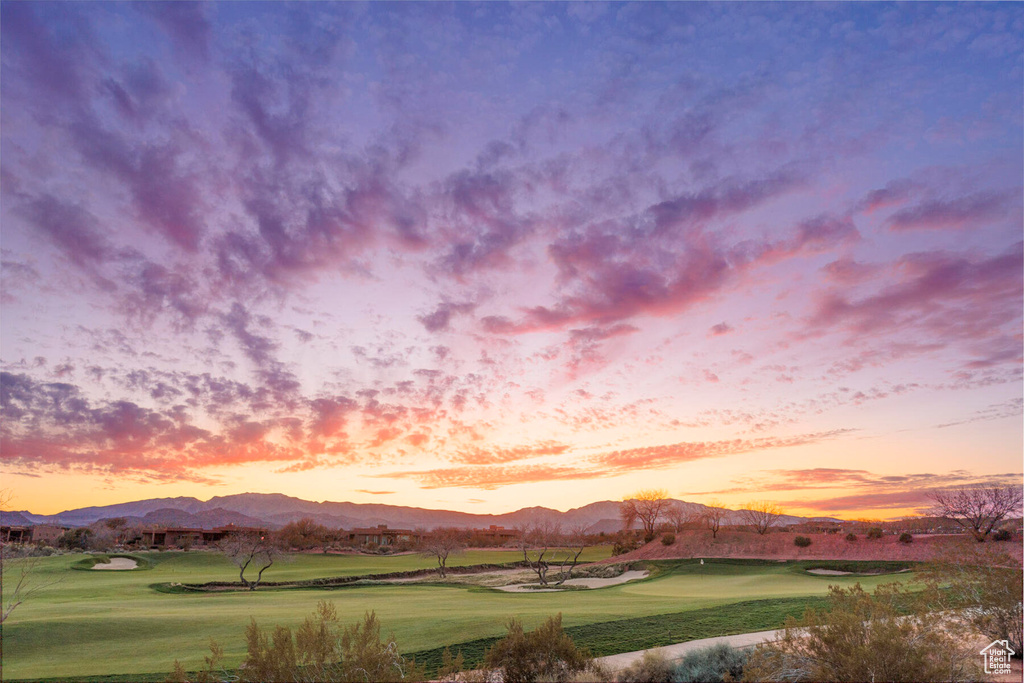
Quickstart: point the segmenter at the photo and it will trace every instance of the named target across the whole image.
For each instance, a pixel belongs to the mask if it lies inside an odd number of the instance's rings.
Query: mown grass
[[[827,605],[826,597],[808,597],[744,601],[722,606],[674,613],[574,626],[565,629],[578,646],[587,648],[596,657],[641,650],[704,638],[732,635],[781,628],[789,616],[800,617],[807,608],[822,609]],[[493,637],[473,640],[448,646],[453,656],[462,653],[467,668],[481,665],[485,653],[499,638]],[[418,663],[426,664],[428,673],[440,666],[445,647],[412,653]]]
[[[236,667],[244,657],[244,628],[253,619],[267,628],[278,624],[296,628],[322,599],[333,601],[344,624],[356,622],[366,611],[375,610],[386,632],[393,632],[403,652],[429,654],[446,646],[502,636],[508,617],[515,616],[531,629],[553,614],[562,613],[564,626],[577,635],[598,654],[627,651],[666,639],[715,635],[715,623],[697,620],[722,615],[719,627],[734,623],[732,633],[773,627],[785,618],[770,610],[793,607],[798,614],[807,599],[824,597],[830,584],[849,586],[859,581],[868,591],[892,576],[821,577],[794,570],[798,563],[707,561],[703,566],[694,561],[652,563],[657,575],[647,580],[598,590],[551,593],[505,593],[484,588],[443,585],[358,585],[345,588],[168,595],[152,590],[150,583],[231,580],[235,569],[222,557],[209,553],[153,553],[153,569],[145,572],[68,571],[82,555],[41,558],[39,579],[62,578],[62,582],[38,594],[19,608],[4,625],[4,680],[37,678],[82,680],[96,676],[125,676],[121,680],[160,680],[178,658],[188,669],[199,669],[212,637],[225,648],[227,666]],[[412,557],[298,556],[280,571],[300,579],[362,571],[405,570],[418,561],[429,567],[429,559]],[[739,618],[752,601],[773,607],[762,617]],[[461,563],[494,561],[493,551],[462,555]]]

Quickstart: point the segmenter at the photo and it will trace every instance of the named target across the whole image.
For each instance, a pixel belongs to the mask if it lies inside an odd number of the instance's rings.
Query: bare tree
[[[1005,518],[1020,511],[1024,497],[1024,490],[1018,486],[994,487],[977,487],[964,486],[956,488],[929,492],[928,497],[935,502],[933,514],[951,519],[966,530],[972,533],[978,542],[983,542],[996,525]]]
[[[698,515],[686,507],[682,504],[677,502],[670,506],[666,512],[666,516],[674,531],[678,532],[683,531],[686,526],[697,520]]]
[[[3,602],[0,608],[0,624],[4,623],[13,611],[27,600],[40,592],[61,582],[64,577],[53,578],[44,580],[40,579],[39,556],[24,556],[19,558],[4,557],[0,565],[0,571],[3,571],[3,566],[16,559],[16,567],[6,569],[3,584]],[[1,553],[6,556],[9,551],[5,548]]]
[[[714,538],[716,538],[723,519],[727,511],[719,500],[713,498],[705,507],[702,517],[707,527],[712,533]]]
[[[421,543],[421,553],[425,556],[437,559],[440,578],[446,578],[446,563],[449,556],[463,553],[466,547],[466,534],[464,530],[453,527],[445,527],[435,529],[424,537]]]
[[[765,535],[779,520],[782,510],[779,506],[772,502],[768,501],[754,501],[746,504],[744,509],[740,510],[740,514],[746,523],[754,527],[758,534]]]
[[[548,586],[547,575],[554,553],[551,551],[556,550],[561,539],[561,530],[559,524],[548,521],[544,521],[517,527],[517,547],[522,551],[524,560],[537,575],[541,585]]]
[[[563,547],[559,549],[558,553],[561,557],[557,585],[561,585],[568,579],[572,577],[572,573],[579,561],[580,556],[588,545],[588,537],[585,524],[580,523],[570,527],[568,531],[562,536],[561,540]]]
[[[242,584],[252,591],[256,590],[262,578],[264,571],[271,567],[276,559],[281,556],[281,551],[267,532],[240,532],[231,534],[217,544],[220,551],[226,555],[240,570],[240,579]],[[246,572],[249,568],[256,572],[256,579],[246,579]]]
[[[672,502],[668,497],[667,491],[661,489],[639,490],[620,504],[620,515],[627,530],[638,519],[641,523],[647,540],[653,539],[656,525],[658,520],[669,508]]]
[[[11,544],[0,545],[0,572],[3,576],[0,607],[0,624],[4,623],[14,610],[34,595],[61,582],[64,577],[46,579],[40,578],[39,563],[40,558],[27,555],[24,551],[16,552]],[[6,510],[13,496],[9,489],[2,489],[0,493],[0,511]],[[15,567],[11,566],[12,561],[16,561]],[[2,637],[0,637],[0,648],[2,648]]]

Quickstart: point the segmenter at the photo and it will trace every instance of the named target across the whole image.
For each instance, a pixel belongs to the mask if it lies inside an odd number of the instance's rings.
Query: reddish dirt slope
[[[798,534],[775,531],[762,537],[752,532],[721,531],[714,540],[707,531],[676,533],[676,543],[666,547],[659,538],[634,551],[608,559],[605,563],[639,560],[674,559],[699,557],[775,559],[781,560],[804,559],[887,560],[923,561],[933,559],[945,549],[960,544],[977,544],[973,540],[961,535],[928,536],[916,534],[911,544],[899,543],[896,536],[887,536],[871,541],[860,535],[855,542],[846,541],[844,535],[830,534],[802,534],[812,539],[812,544],[806,548],[795,547],[793,538]],[[1012,541],[1000,543],[985,543],[990,549],[1006,553],[1020,562],[1023,554],[1020,540],[1016,538]]]

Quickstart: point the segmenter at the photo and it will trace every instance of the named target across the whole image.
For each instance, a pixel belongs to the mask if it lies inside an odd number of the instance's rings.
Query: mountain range
[[[316,502],[279,494],[245,493],[214,497],[206,501],[190,497],[159,498],[69,510],[53,515],[39,515],[26,511],[7,513],[5,519],[23,519],[33,524],[57,524],[65,526],[86,526],[103,519],[123,517],[131,524],[147,526],[183,526],[197,528],[212,528],[228,524],[277,528],[306,517],[330,528],[370,527],[385,524],[393,528],[417,528],[430,529],[443,526],[467,528],[485,528],[493,524],[508,528],[535,522],[557,522],[564,526],[585,525],[590,533],[613,532],[621,528],[618,501],[600,501],[564,512],[544,507],[530,507],[503,514],[478,514],[392,505],[326,501]],[[784,525],[831,518],[808,518],[785,515],[778,522]],[[699,513],[706,508],[702,504],[674,500],[688,512]],[[731,510],[722,521],[726,524],[743,523],[739,512]]]

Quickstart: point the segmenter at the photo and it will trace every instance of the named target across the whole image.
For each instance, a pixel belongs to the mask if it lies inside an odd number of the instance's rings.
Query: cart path
[[[751,647],[760,643],[773,639],[784,632],[782,629],[700,639],[645,650],[623,653],[597,658],[595,660],[614,670],[620,670],[629,666],[634,662],[642,658],[645,653],[649,651],[659,654],[670,660],[679,659],[692,651],[716,645],[722,643],[738,648]]]

